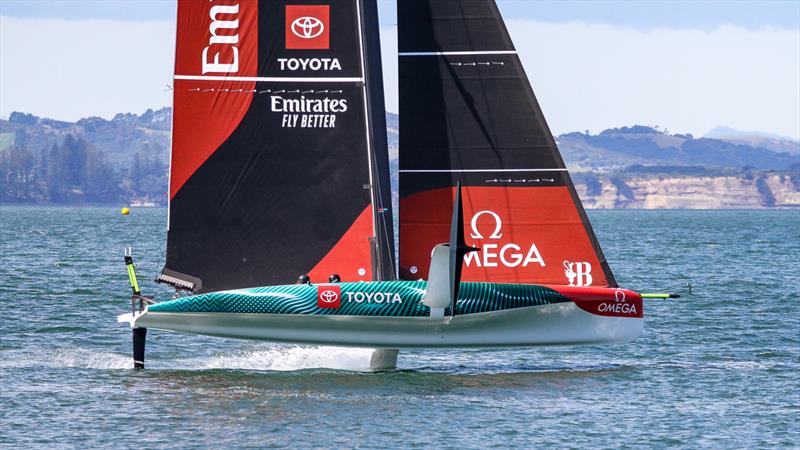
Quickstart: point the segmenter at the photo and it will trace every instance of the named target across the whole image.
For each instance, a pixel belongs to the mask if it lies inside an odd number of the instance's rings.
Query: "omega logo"
[[[501,219],[498,214],[492,211],[484,210],[479,212],[474,215],[471,221],[471,226],[472,230],[471,237],[475,239],[483,239],[484,237],[478,230],[477,222],[481,215],[487,214],[493,217],[495,222],[495,227],[493,232],[489,237],[489,239],[498,239],[502,237],[502,233],[500,232],[502,227],[502,223]]]
[[[512,242],[507,243],[493,242],[495,243],[485,242],[480,246],[481,252],[472,252],[466,255],[464,260],[467,267],[473,266],[487,268],[499,267],[514,268],[519,266],[526,267],[533,264],[537,264],[541,267],[547,267],[534,241],[527,244],[519,244]],[[495,211],[483,210],[474,214],[470,222],[472,231],[469,237],[476,239],[500,240],[503,236],[502,229],[503,225],[501,217]],[[478,221],[480,216],[489,215],[495,223],[491,233],[487,238],[478,230]]]

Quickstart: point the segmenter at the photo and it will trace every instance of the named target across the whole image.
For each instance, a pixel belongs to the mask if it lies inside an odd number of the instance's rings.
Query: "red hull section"
[[[588,287],[584,288],[567,286],[546,286],[571,299],[579,308],[590,313],[601,316],[643,318],[643,301],[641,295],[633,291],[624,289]]]
[[[548,187],[495,187],[470,186],[462,188],[466,243],[482,250],[468,254],[465,259],[462,280],[507,283],[545,284],[581,286],[609,286],[589,236],[566,186]],[[401,277],[408,279],[427,278],[431,252],[434,246],[449,240],[450,217],[455,188],[441,188],[410,195],[400,201],[400,233],[402,237],[400,252]]]

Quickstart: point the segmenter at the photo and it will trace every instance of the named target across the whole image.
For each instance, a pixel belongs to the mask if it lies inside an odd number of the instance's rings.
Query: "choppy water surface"
[[[0,307],[0,446],[95,447],[117,445],[125,447],[440,447],[444,448],[499,447],[800,447],[800,211],[597,211],[589,213],[620,284],[633,289],[683,291],[690,281],[695,293],[677,301],[647,302],[645,334],[635,342],[620,346],[478,351],[403,351],[395,373],[368,373],[369,350],[274,345],[149,331],[147,371],[130,370],[130,330],[115,323],[115,315],[126,312],[129,292],[122,257],[123,246],[133,244],[145,293],[166,297],[170,292],[149,282],[163,262],[165,209],[144,209],[122,218],[116,208],[0,207]]]

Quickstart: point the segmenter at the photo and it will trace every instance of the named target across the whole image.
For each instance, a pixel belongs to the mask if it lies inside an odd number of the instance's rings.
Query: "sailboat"
[[[166,263],[156,280],[188,294],[161,303],[141,295],[130,254],[125,255],[133,290],[132,311],[117,318],[134,329],[134,366],[143,367],[146,329],[278,342],[376,348],[371,365],[374,370],[393,367],[401,348],[490,347],[618,343],[636,339],[643,329],[643,294],[619,287],[599,245],[494,0],[398,1],[400,143],[399,148],[399,260],[396,256],[377,8],[376,0],[197,1],[179,0]]]

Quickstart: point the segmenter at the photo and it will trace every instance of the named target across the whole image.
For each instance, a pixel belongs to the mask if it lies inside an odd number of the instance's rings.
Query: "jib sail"
[[[166,264],[158,280],[200,292],[242,287],[292,283],[302,274],[309,274],[313,281],[325,281],[335,272],[344,280],[392,279],[394,272],[387,148],[376,7],[374,0],[326,1],[179,0],[174,91],[174,112],[168,234]]]
[[[587,286],[617,286],[604,257],[496,5],[493,0],[398,1],[399,56],[400,168],[400,277],[404,278],[426,278],[432,247],[448,240],[453,188],[458,180],[463,186],[466,243],[482,248],[465,257],[463,280]]]

